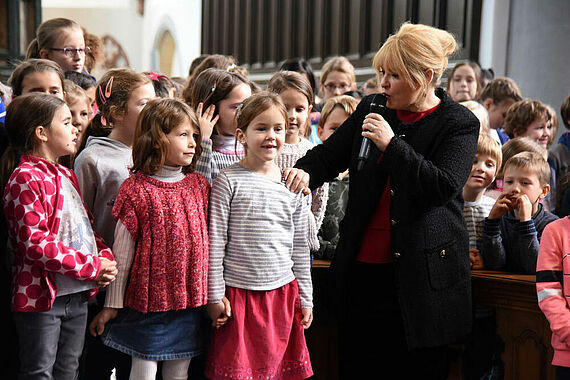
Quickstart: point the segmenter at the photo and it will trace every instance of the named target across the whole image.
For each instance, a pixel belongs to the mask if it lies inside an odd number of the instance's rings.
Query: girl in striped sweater
[[[552,364],[557,367],[557,379],[570,379],[570,311],[568,299],[570,295],[570,249],[570,217],[564,217],[549,223],[543,230],[538,256],[536,275],[536,282],[538,301],[539,306],[549,322],[552,333],[551,343],[554,349],[554,354]]]
[[[313,375],[303,331],[312,323],[312,285],[310,273],[310,259],[306,236],[308,208],[306,196],[290,192],[285,186],[281,171],[274,161],[283,146],[287,126],[286,109],[277,95],[269,92],[261,92],[245,101],[237,116],[238,129],[235,134],[246,150],[245,158],[221,171],[212,186],[210,217],[210,261],[208,285],[208,311],[214,327],[205,375],[214,380],[229,378],[269,378],[275,376],[286,379],[304,379]]]

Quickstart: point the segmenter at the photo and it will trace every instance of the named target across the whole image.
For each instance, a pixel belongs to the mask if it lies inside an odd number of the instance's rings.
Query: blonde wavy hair
[[[373,66],[378,73],[387,68],[391,71],[400,75],[407,84],[416,89],[421,88],[425,94],[430,85],[435,86],[439,85],[442,76],[448,65],[449,56],[457,50],[457,43],[454,37],[447,31],[421,24],[413,24],[405,22],[400,28],[396,34],[390,36],[378,51],[373,60]],[[426,74],[428,70],[433,70],[433,76],[430,83]]]

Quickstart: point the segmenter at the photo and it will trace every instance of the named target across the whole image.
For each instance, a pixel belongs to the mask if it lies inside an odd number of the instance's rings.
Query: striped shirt
[[[482,238],[483,224],[484,220],[489,214],[495,203],[495,199],[484,195],[480,200],[472,202],[465,201],[463,213],[469,235],[469,249],[480,249],[480,243]]]
[[[201,153],[196,163],[196,172],[203,175],[211,185],[221,170],[239,161],[244,155],[243,151],[240,150],[236,153],[235,149],[214,149],[213,144],[213,140],[204,138],[201,143]]]
[[[208,299],[210,303],[220,302],[224,295],[226,286],[250,290],[274,290],[297,279],[302,308],[312,308],[312,284],[310,270],[310,257],[307,242],[307,221],[309,210],[306,196],[290,192],[284,184],[249,170],[236,163],[221,171],[212,185],[210,205],[210,258]]]

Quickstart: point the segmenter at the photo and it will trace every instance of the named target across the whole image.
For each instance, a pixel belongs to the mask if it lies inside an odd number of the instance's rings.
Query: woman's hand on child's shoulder
[[[313,319],[313,312],[312,308],[303,308],[302,311],[303,319],[301,320],[301,324],[305,330],[309,328],[312,323]]]
[[[197,107],[196,112],[198,119],[200,131],[203,138],[210,138],[212,134],[213,129],[219,118],[219,114],[214,117],[215,106],[214,104],[210,105],[204,112],[203,109],[203,103],[199,103]]]
[[[308,173],[307,173],[301,169],[295,168],[286,168],[283,173],[283,177],[285,181],[286,186],[291,192],[298,193],[302,191],[306,195],[310,194],[310,190],[308,186],[310,177]]]
[[[226,324],[228,320],[231,316],[231,306],[229,300],[225,297],[223,297],[222,301],[217,303],[208,304],[206,307],[208,315],[213,320],[212,327],[219,328]]]
[[[92,336],[96,337],[97,335],[101,335],[104,331],[105,326],[108,322],[116,317],[119,309],[104,307],[93,319],[89,326],[89,330]]]

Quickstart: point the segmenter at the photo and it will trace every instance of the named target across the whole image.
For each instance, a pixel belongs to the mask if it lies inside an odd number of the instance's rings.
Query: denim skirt
[[[143,313],[130,308],[126,307],[119,310],[117,317],[108,323],[101,337],[104,344],[119,351],[140,359],[158,361],[190,358],[201,354],[206,348],[206,341],[208,334],[208,322],[204,307],[158,312]]]

